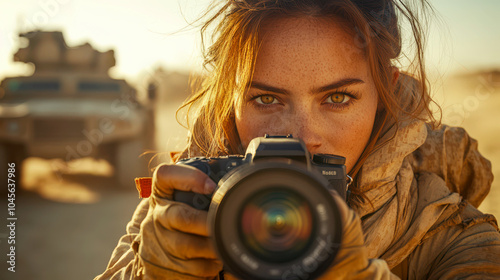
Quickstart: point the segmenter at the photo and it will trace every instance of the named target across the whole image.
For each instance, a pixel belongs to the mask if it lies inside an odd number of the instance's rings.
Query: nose
[[[290,118],[291,122],[288,122],[288,133],[292,134],[294,137],[302,139],[306,145],[307,149],[312,154],[316,153],[322,145],[321,132],[325,129],[329,129],[322,126],[319,121],[315,120],[314,115],[310,113],[306,112],[297,112],[294,117]]]

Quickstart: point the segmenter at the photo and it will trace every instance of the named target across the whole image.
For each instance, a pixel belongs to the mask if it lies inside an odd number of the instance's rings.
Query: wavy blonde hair
[[[327,18],[339,18],[348,23],[359,49],[367,58],[382,109],[378,111],[371,137],[364,151],[350,172],[354,177],[369,154],[377,148],[375,142],[384,134],[383,127],[389,120],[397,126],[404,118],[416,118],[437,123],[429,106],[432,100],[429,94],[424,64],[424,34],[425,26],[419,18],[426,19],[423,15],[433,10],[426,1],[367,0],[226,0],[213,3],[205,16],[210,15],[201,28],[202,42],[213,42],[207,47],[203,43],[204,65],[206,72],[193,89],[193,94],[178,110],[187,109],[187,115],[194,118],[192,125],[188,117],[187,122],[190,131],[188,146],[181,156],[216,156],[232,154],[240,154],[244,153],[235,124],[235,108],[239,104],[236,96],[244,94],[251,81],[255,63],[262,37],[261,28],[267,20],[278,17],[298,17],[303,16]],[[398,82],[394,87],[392,81],[393,66],[402,59],[409,59],[409,71],[418,84],[416,94],[409,96],[410,100],[406,100],[398,93],[405,84]],[[413,49],[407,53],[402,52],[401,19],[405,19],[411,29]],[[402,104],[413,104],[408,106]]]

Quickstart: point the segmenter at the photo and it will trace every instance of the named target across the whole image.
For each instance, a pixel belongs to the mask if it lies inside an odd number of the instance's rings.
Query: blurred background
[[[187,131],[175,121],[175,111],[188,94],[189,75],[201,72],[200,43],[198,29],[190,24],[205,11],[210,1],[206,0],[127,1],[67,0],[0,0],[0,143],[0,164],[16,161],[17,188],[16,197],[16,273],[7,272],[6,260],[8,231],[4,228],[0,230],[0,279],[91,279],[104,271],[110,256],[140,200],[131,180],[136,175],[148,173],[144,168],[153,155],[157,155],[157,161],[169,161],[168,152],[181,150],[185,143]],[[465,127],[471,136],[478,140],[480,152],[492,162],[495,178],[500,177],[500,56],[500,2],[493,0],[466,1],[433,0],[438,17],[429,26],[427,66],[434,96],[442,108],[444,123]],[[481,210],[499,217],[500,186],[496,179],[488,197],[481,206]],[[7,202],[2,198],[0,218],[6,222]],[[152,153],[135,160],[144,149]],[[7,171],[1,170],[3,179]]]

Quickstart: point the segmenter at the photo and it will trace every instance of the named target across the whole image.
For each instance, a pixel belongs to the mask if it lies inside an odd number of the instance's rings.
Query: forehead
[[[291,76],[295,78],[312,79],[319,79],[323,76],[328,76],[329,82],[333,79],[354,75],[368,75],[368,64],[364,54],[363,46],[357,43],[355,33],[349,28],[347,23],[335,18],[297,17],[295,18],[284,18],[269,20],[261,30],[261,45],[256,61],[254,79],[275,79],[277,75]]]

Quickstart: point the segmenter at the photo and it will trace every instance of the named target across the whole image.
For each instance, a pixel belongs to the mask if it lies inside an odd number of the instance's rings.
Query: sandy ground
[[[24,162],[25,188],[18,195],[16,202],[16,274],[7,272],[6,240],[7,232],[4,225],[0,231],[0,260],[1,264],[0,279],[33,279],[46,280],[70,279],[75,280],[91,279],[103,271],[116,244],[139,201],[134,186],[117,186],[111,178],[112,169],[106,162],[84,159],[70,163],[69,168],[56,170],[52,167],[61,165],[53,161],[34,158],[30,158]],[[481,81],[477,79],[465,79],[443,80],[443,84],[437,88],[440,93],[439,99],[443,104],[445,122],[466,127],[472,136],[479,140],[479,150],[493,162],[493,168],[496,178],[500,178],[500,147],[498,140],[500,136],[500,110],[500,93],[498,88],[486,92],[481,89]],[[159,151],[180,150],[186,133],[174,120],[173,113],[176,103],[159,109],[157,115],[157,144]],[[479,208],[500,218],[500,208],[497,203],[500,198],[500,184],[495,180],[490,195]],[[6,221],[6,211],[0,210],[0,221]],[[7,209],[6,202],[2,198],[1,209]],[[169,160],[165,155],[162,160]]]
[[[124,232],[124,226],[130,218],[139,200],[133,185],[127,189],[117,186],[111,178],[98,172],[90,173],[85,170],[77,170],[70,174],[62,174],[61,180],[50,171],[50,161],[34,158],[30,158],[25,161],[25,169],[36,182],[30,182],[28,186],[33,189],[18,191],[16,205],[16,274],[7,272],[5,238],[1,239],[1,252],[0,259],[2,266],[0,279],[91,279],[104,270],[110,255],[119,238]],[[6,222],[5,211],[1,211],[2,215],[1,220]],[[2,204],[2,209],[8,208]],[[6,233],[2,228],[1,234]],[[90,161],[81,165],[87,165]]]

